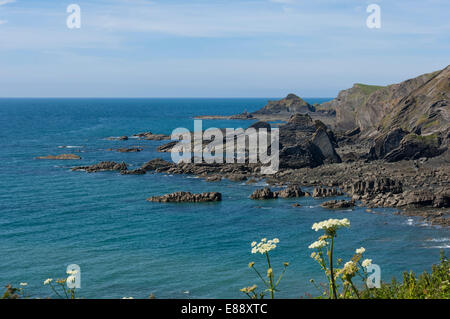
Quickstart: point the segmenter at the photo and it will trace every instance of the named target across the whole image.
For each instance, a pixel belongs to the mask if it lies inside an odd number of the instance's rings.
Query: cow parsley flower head
[[[335,233],[337,229],[344,227],[349,227],[350,225],[350,221],[346,218],[342,219],[330,219],[316,223],[313,224],[312,229],[316,231],[323,230],[328,234],[332,234]]]
[[[308,248],[311,249],[319,249],[324,247],[328,244],[327,243],[325,240],[321,239],[319,240],[314,242],[310,245],[309,246]]]
[[[362,248],[356,249],[355,253],[356,251],[356,254],[363,254],[365,252],[365,248],[364,247],[360,247]]]
[[[362,266],[365,267],[367,267],[371,265],[372,264],[372,260],[370,259],[366,259],[362,262]]]
[[[276,244],[279,243],[279,239],[277,238],[271,239],[273,240],[267,240],[266,238],[262,238],[260,242],[254,245],[252,242],[252,247],[253,247],[251,251],[253,254],[258,253],[264,254],[276,248]]]

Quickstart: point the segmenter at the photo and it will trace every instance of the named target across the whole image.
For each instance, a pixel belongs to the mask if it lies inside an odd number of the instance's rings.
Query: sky
[[[339,91],[350,87],[355,83],[387,85],[446,67],[450,62],[450,0],[176,0],[38,0],[0,0],[0,97],[282,97],[292,92],[302,97],[335,97]],[[81,7],[81,28],[67,28],[67,7],[73,3]],[[378,4],[381,10],[381,28],[367,28],[366,20],[370,14],[366,10],[370,4]]]

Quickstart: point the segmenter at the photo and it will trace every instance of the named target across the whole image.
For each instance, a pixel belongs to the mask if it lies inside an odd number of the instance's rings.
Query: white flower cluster
[[[50,284],[53,280],[52,278],[49,278],[44,281],[44,285],[46,285]]]
[[[326,246],[327,244],[327,242],[325,240],[321,239],[320,240],[313,242],[311,245],[310,244],[308,248],[311,249],[319,249]]]
[[[346,218],[340,220],[338,219],[329,219],[318,223],[314,223],[312,227],[315,231],[321,230],[337,230],[338,228],[345,227],[349,227],[350,225],[350,221]]]
[[[355,253],[356,251],[356,254],[363,254],[365,252],[365,248],[364,247],[360,247],[362,248],[356,249]]]
[[[366,259],[362,262],[362,266],[365,267],[367,267],[371,265],[372,264],[372,260],[370,259]]]
[[[253,254],[258,253],[264,254],[276,248],[276,244],[279,243],[279,239],[277,238],[271,239],[273,240],[267,240],[266,238],[262,238],[260,243],[254,242],[251,243],[252,249],[251,251]]]

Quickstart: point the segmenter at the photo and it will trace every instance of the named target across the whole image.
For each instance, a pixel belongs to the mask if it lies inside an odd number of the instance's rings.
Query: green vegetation
[[[368,95],[369,95],[376,91],[385,87],[386,86],[368,85],[360,83],[355,83],[355,85],[354,86],[358,88],[362,91],[363,94]]]

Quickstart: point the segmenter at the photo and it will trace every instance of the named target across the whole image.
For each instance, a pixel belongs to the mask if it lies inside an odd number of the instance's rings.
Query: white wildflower
[[[370,259],[366,259],[362,262],[362,266],[365,267],[367,267],[371,265],[372,264],[372,260]]]
[[[363,254],[365,252],[365,248],[364,247],[360,247],[362,248],[356,249],[355,253],[356,251],[356,254]]]
[[[321,239],[321,240],[316,241],[311,244],[308,248],[311,249],[318,249],[326,246],[327,244],[327,242],[326,241]]]
[[[264,254],[276,248],[276,244],[280,242],[279,241],[277,238],[270,240],[265,239],[267,238],[263,238],[260,242],[254,245],[252,242],[252,247],[253,247],[251,251],[253,254],[258,253]]]
[[[338,219],[329,219],[318,223],[314,223],[312,227],[315,231],[321,230],[325,230],[327,231],[332,230],[336,230],[342,227],[349,227],[350,225],[350,221],[346,218],[340,220]]]
[[[49,278],[44,281],[44,285],[46,285],[50,284],[53,280],[52,278]]]
[[[26,286],[29,284],[25,282],[21,282],[20,285],[21,286]]]

